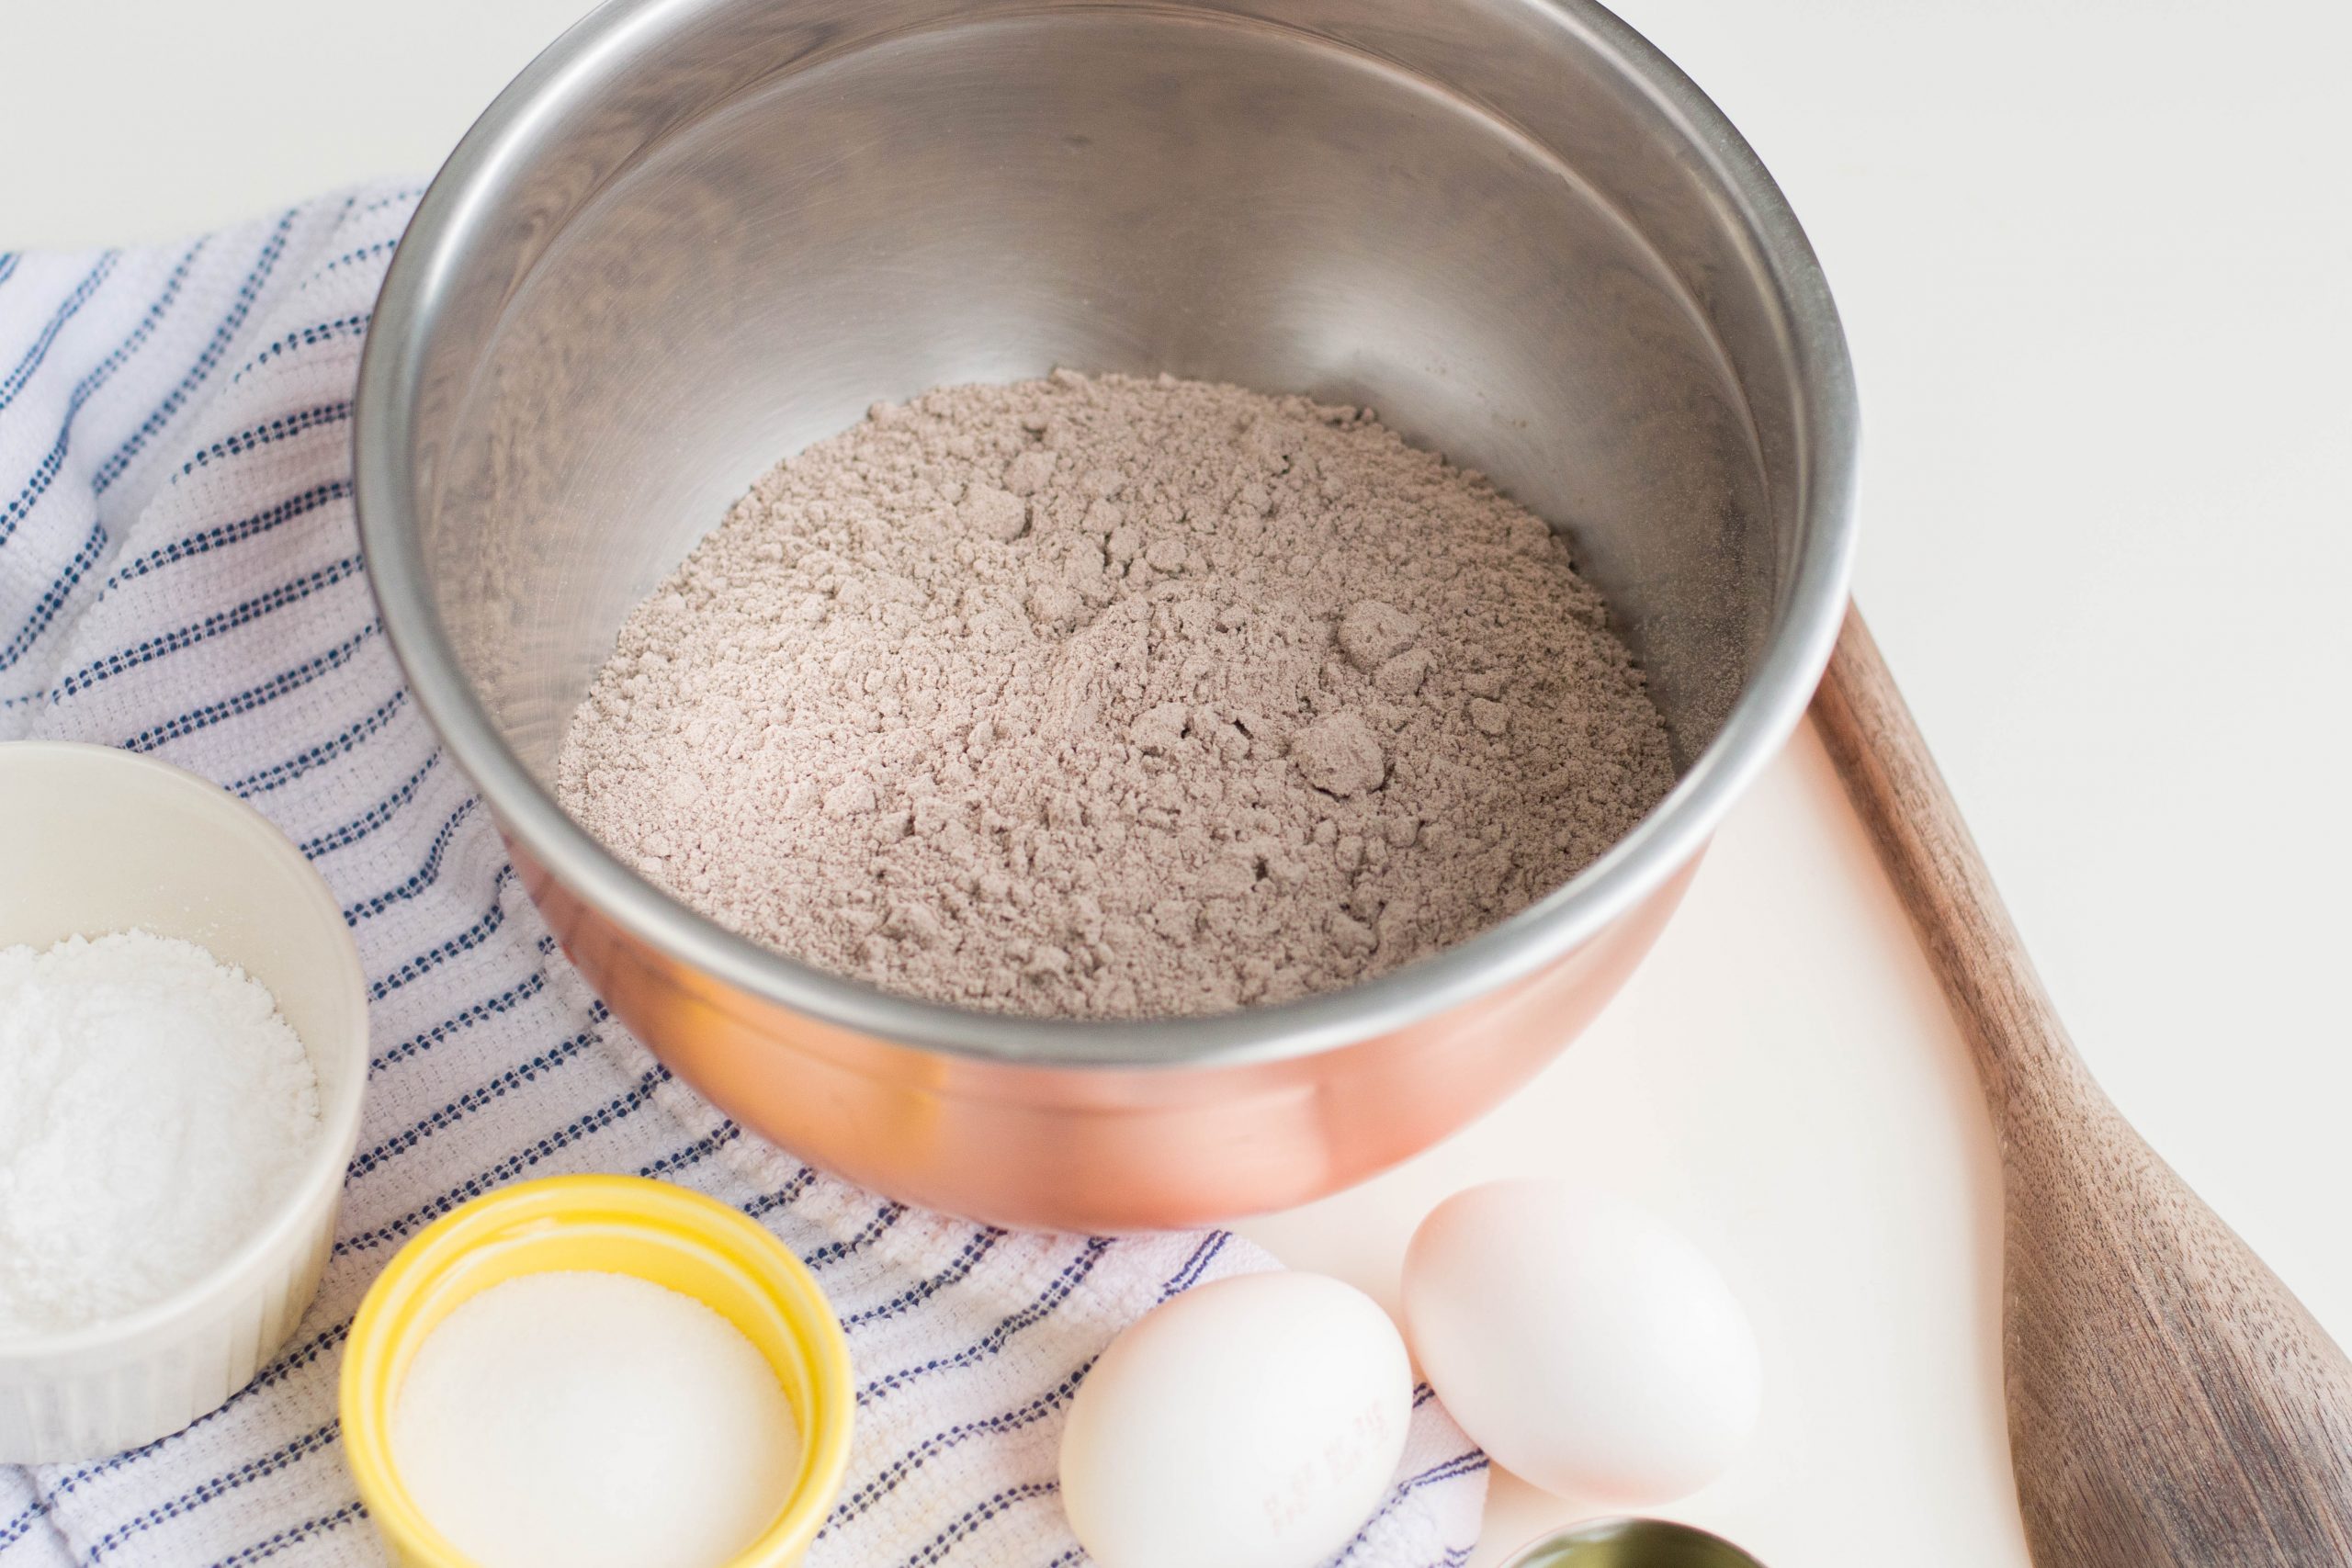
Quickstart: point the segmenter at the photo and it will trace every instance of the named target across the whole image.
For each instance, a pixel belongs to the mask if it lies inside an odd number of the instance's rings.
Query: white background
[[[1630,0],[1619,7],[1716,97],[1774,169],[1816,243],[1844,310],[1862,385],[1867,444],[1860,594],[2089,1060],[2128,1114],[2342,1337],[2352,1339],[2352,1248],[2345,1245],[2352,1036],[2339,996],[2352,969],[2346,679],[2352,668],[2352,7],[2331,0]],[[1476,1176],[1571,1165],[1649,1198],[1715,1251],[1758,1315],[1773,1379],[1766,1439],[1729,1477],[1677,1510],[1731,1532],[1778,1564],[2021,1564],[2000,1432],[1991,1151],[1956,1043],[1809,734],[1735,817],[1662,948],[1611,1014],[1521,1100],[1453,1143],[1355,1195],[1250,1227],[1297,1263],[1338,1269],[1388,1295],[1403,1235],[1428,1202]],[[371,175],[428,172],[494,91],[575,13],[577,0],[0,0],[0,247],[159,240]],[[1579,1507],[1503,1481],[1484,1557]]]

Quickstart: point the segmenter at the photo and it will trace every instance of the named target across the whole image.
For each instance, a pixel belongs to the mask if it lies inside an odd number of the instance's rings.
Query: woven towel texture
[[[572,1171],[634,1171],[693,1186],[758,1216],[814,1269],[846,1323],[861,1384],[857,1446],[847,1485],[809,1561],[813,1566],[1082,1563],[1056,1498],[1056,1445],[1067,1404],[1110,1336],[1158,1302],[1200,1281],[1272,1264],[1247,1243],[1215,1231],[1119,1239],[1008,1233],[901,1206],[813,1171],[721,1118],[623,1032],[563,960],[511,872],[492,823],[407,695],[377,620],[354,530],[349,456],[353,386],[373,300],[418,192],[389,186],[338,195],[177,247],[75,254],[0,254],[0,739],[62,738],[143,750],[219,782],[265,812],[310,855],[342,900],[369,978],[374,1056],[367,1112],[321,1297],[283,1354],[220,1412],[144,1450],[94,1464],[0,1471],[0,1567],[378,1563],[384,1561],[339,1459],[334,1391],[343,1340],[360,1295],[404,1239],[469,1197],[518,1179]],[[1341,1562],[1368,1568],[1417,1568],[1466,1559],[1483,1503],[1486,1462],[1423,1391],[1396,1488]]]

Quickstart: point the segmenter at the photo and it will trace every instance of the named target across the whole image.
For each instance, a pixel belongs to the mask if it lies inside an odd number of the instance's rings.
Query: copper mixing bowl
[[[393,264],[369,336],[356,415],[357,511],[383,623],[421,705],[502,824],[521,874],[571,956],[629,1028],[728,1113],[808,1159],[899,1198],[1001,1223],[1099,1229],[1196,1223],[1306,1201],[1359,1179],[1442,1138],[1509,1094],[1592,1018],[1653,942],[1717,821],[1793,727],[1832,645],[1850,555],[1855,423],[1849,363],[1826,286],[1796,221],[1750,151],[1700,92],[1621,21],[1576,0],[612,0],[538,58],[477,123],[429,190]],[[775,458],[933,384],[1034,377],[1056,366],[1198,377],[1373,406],[1402,434],[1482,470],[1569,535],[1645,667],[1678,746],[1679,785],[1621,844],[1567,885],[1476,939],[1341,993],[1212,1017],[1114,1022],[1022,1021],[888,995],[760,948],[685,908],[613,856],[560,810],[548,784],[560,734],[626,615]]]

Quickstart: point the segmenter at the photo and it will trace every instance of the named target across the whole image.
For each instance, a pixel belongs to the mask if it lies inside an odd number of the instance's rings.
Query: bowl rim
[[[1594,0],[1526,0],[1526,7],[1577,38],[1677,129],[1683,154],[1704,168],[1747,232],[1781,325],[1792,383],[1801,535],[1764,650],[1715,735],[1664,798],[1624,838],[1566,883],[1494,927],[1370,981],[1297,1000],[1211,1015],[1130,1020],[1046,1019],[988,1012],[890,993],[771,951],[690,908],[626,865],[573,821],[503,739],[464,674],[427,589],[415,527],[419,493],[408,461],[420,368],[434,334],[438,299],[475,234],[495,224],[502,186],[560,107],[593,97],[647,36],[684,27],[729,0],[609,0],[538,55],[477,119],[425,192],[390,265],[364,351],[354,415],[355,503],[365,558],[385,632],[424,714],[489,804],[513,847],[600,916],[669,959],[760,1002],[882,1040],[987,1063],[1143,1070],[1238,1066],[1298,1057],[1395,1032],[1524,978],[1582,943],[1654,893],[1700,852],[1729,807],[1796,727],[1826,665],[1842,618],[1851,566],[1858,414],[1852,370],[1841,325],[1816,256],[1781,192],[1733,124],[1667,56]]]
[[[49,1363],[101,1355],[138,1340],[166,1337],[175,1327],[252,1288],[253,1276],[298,1243],[311,1210],[322,1199],[336,1202],[357,1140],[370,1061],[367,980],[350,928],[330,886],[290,839],[255,807],[200,775],[150,756],[103,745],[72,741],[29,740],[0,744],[0,770],[31,762],[142,772],[166,788],[176,790],[257,848],[276,874],[290,874],[298,898],[322,933],[345,1010],[332,1043],[301,1037],[306,1050],[343,1049],[352,1068],[332,1098],[322,1092],[319,1141],[265,1222],[193,1281],[141,1309],[61,1332],[0,1338],[0,1371],[40,1369]]]
[[[475,1562],[448,1540],[411,1495],[392,1457],[390,1425],[400,1391],[389,1385],[387,1359],[412,1329],[411,1318],[437,1285],[481,1248],[523,1233],[537,1240],[572,1226],[625,1228],[745,1255],[800,1347],[811,1409],[803,1413],[798,1484],[765,1530],[718,1568],[782,1568],[797,1561],[826,1519],[845,1480],[855,1428],[855,1383],[852,1359],[839,1314],[808,1267],[781,1239],[741,1211],[690,1188],[636,1175],[594,1172],[544,1178],[498,1188],[458,1205],[410,1239],[380,1270],[353,1317],[335,1385],[345,1461],[379,1532],[410,1560],[441,1568],[468,1568]]]

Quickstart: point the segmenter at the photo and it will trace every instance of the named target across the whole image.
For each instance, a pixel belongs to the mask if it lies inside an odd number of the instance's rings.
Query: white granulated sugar
[[[773,1371],[743,1334],[701,1302],[646,1280],[613,1272],[560,1271],[517,1276],[462,1303],[419,1348],[391,1418],[392,1458],[415,1505],[469,1559],[487,1568],[713,1568],[734,1558],[763,1531],[787,1500],[799,1461],[794,1413]]]
[[[76,936],[41,952],[25,945],[0,950],[0,1340],[70,1330],[138,1311],[196,1281],[260,1226],[286,1196],[321,1133],[317,1085],[310,1057],[264,986],[193,943],[135,931],[88,940]]]

